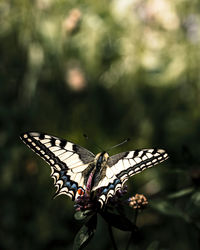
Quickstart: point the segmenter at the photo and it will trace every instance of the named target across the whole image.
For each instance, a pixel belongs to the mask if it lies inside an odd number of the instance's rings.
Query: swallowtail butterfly
[[[74,200],[79,196],[84,195],[89,186],[91,192],[98,190],[102,190],[101,195],[97,196],[102,208],[107,202],[109,197],[114,196],[117,191],[121,189],[129,177],[134,175],[167,159],[169,155],[162,149],[147,149],[124,152],[111,156],[109,156],[107,152],[102,152],[95,155],[93,153],[82,147],[69,141],[45,134],[35,132],[23,133],[20,137],[23,141],[28,146],[48,163],[51,167],[52,172],[50,176],[54,179],[54,183],[57,188],[56,195],[65,194],[69,196]]]

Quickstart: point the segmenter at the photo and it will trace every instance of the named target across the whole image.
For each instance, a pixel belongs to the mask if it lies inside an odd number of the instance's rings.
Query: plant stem
[[[136,223],[138,215],[138,209],[135,210],[134,225],[135,224],[136,226]]]
[[[115,250],[117,250],[117,246],[115,241],[114,238],[112,228],[109,223],[108,225],[108,229],[110,237],[112,242],[113,248]]]
[[[132,231],[127,244],[126,249],[127,250],[128,250],[129,247],[133,238],[134,238],[134,232]],[[138,213],[138,209],[136,209],[135,212],[134,221],[135,226],[136,224]]]

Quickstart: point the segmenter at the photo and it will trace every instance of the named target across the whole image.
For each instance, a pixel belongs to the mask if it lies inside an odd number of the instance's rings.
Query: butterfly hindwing
[[[93,153],[82,147],[71,142],[52,136],[41,133],[33,132],[29,133],[25,133],[21,135],[21,138],[25,144],[26,144],[35,152],[47,162],[51,167],[52,172],[51,175],[53,177],[55,186],[57,187],[56,195],[59,195],[63,193],[69,196],[74,200],[78,189],[84,190],[84,177],[81,173],[89,166],[87,165],[95,159]]]

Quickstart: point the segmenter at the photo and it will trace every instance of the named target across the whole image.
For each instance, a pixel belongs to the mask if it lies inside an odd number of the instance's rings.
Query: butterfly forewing
[[[101,206],[105,205],[109,197],[114,196],[117,191],[122,188],[124,183],[128,180],[129,177],[134,175],[152,166],[162,162],[168,158],[168,154],[164,150],[160,149],[142,149],[144,150],[139,150],[120,153],[116,155],[112,156],[108,159],[108,164],[107,168],[105,172],[105,176],[100,180],[96,188],[103,188],[103,192],[99,199]]]
[[[134,175],[142,171],[159,163],[160,163],[168,158],[168,154],[162,149],[142,149],[144,150],[139,150],[126,152],[115,155],[110,157],[108,161],[108,164],[116,176],[118,178],[124,183],[128,178],[129,177]]]
[[[35,152],[47,162],[51,167],[52,172],[51,175],[53,177],[55,185],[57,189],[56,195],[59,195],[63,193],[69,196],[73,199],[75,198],[78,189],[80,188],[84,190],[84,177],[81,173],[89,166],[87,165],[95,159],[93,153],[85,149],[80,146],[68,141],[52,136],[41,133],[33,132],[28,133],[21,134],[21,138],[25,144],[26,144]]]

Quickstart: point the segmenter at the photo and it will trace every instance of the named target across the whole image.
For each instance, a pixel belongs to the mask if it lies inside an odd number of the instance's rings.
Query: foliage
[[[124,207],[123,207],[121,202],[117,201],[119,202],[115,202],[115,207],[106,206],[102,209],[92,210],[92,209],[84,211],[77,211],[75,214],[75,219],[80,220],[85,220],[85,222],[77,234],[74,241],[74,248],[72,249],[76,250],[81,249],[86,246],[94,235],[97,225],[97,216],[98,214],[102,216],[102,217],[106,222],[108,226],[110,236],[113,246],[113,248],[117,250],[118,249],[116,245],[112,230],[112,227],[125,231],[130,231],[131,233],[132,238],[137,231],[137,228],[135,224],[131,222],[131,220],[127,218],[124,214]],[[137,211],[140,209],[136,208],[135,216],[137,216]],[[128,249],[128,248],[130,244],[129,242],[126,249]],[[139,203],[142,205],[142,202]]]
[[[21,132],[33,130],[44,132],[71,140],[97,153],[94,143],[104,148],[108,148],[131,136],[130,142],[112,150],[111,154],[138,148],[160,147],[166,149],[170,156],[170,160],[161,166],[147,171],[130,179],[128,186],[129,195],[139,192],[145,194],[150,202],[150,207],[138,216],[137,223],[140,232],[134,240],[135,249],[199,249],[200,212],[200,173],[199,168],[200,136],[199,132],[200,122],[200,81],[199,72],[200,56],[199,52],[200,40],[200,1],[139,0],[85,1],[44,0],[26,1],[9,1],[1,0],[0,5],[0,55],[0,149],[1,155],[0,178],[1,202],[0,249],[46,249],[50,250],[72,249],[74,237],[80,226],[73,216],[73,203],[65,196],[53,200],[54,189],[46,164],[26,149],[19,139]],[[111,243],[106,225],[99,217],[97,230],[87,249],[110,249]],[[118,249],[123,249],[128,235],[117,229],[113,231]],[[84,132],[91,138],[86,141],[83,136]]]

